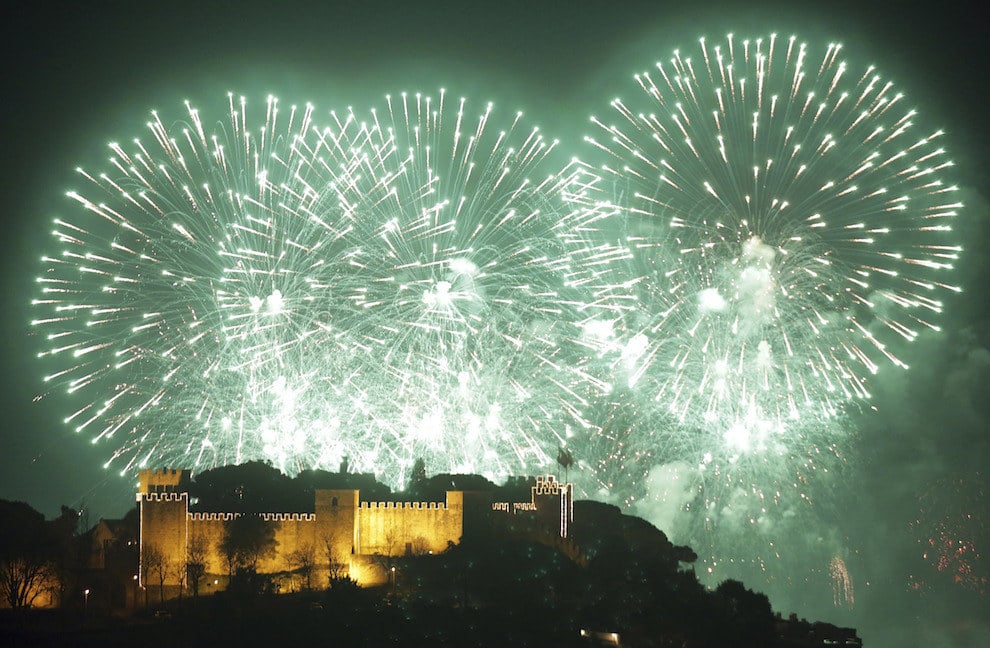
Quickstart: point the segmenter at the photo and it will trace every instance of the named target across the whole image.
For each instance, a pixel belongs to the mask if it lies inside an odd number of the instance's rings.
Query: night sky
[[[50,220],[71,210],[65,191],[78,185],[73,169],[79,164],[99,168],[108,155],[107,141],[142,136],[150,109],[179,113],[182,100],[215,104],[232,91],[259,103],[271,92],[287,103],[313,102],[321,109],[377,105],[385,93],[438,89],[526,112],[527,119],[580,155],[581,137],[591,131],[588,115],[606,113],[611,97],[638,92],[630,78],[679,46],[691,47],[699,36],[795,34],[812,44],[841,40],[847,60],[863,65],[873,63],[913,101],[929,126],[946,129],[967,206],[957,224],[966,250],[954,280],[966,290],[947,305],[942,335],[921,338],[905,355],[911,372],[885,372],[875,384],[874,412],[859,415],[857,437],[850,445],[849,491],[837,495],[832,523],[821,536],[839,537],[850,552],[849,569],[857,583],[857,609],[838,612],[771,587],[774,608],[859,626],[871,646],[892,645],[897,637],[944,646],[990,645],[988,594],[950,579],[922,560],[920,538],[944,521],[985,553],[971,562],[977,575],[990,576],[986,491],[990,462],[990,345],[987,194],[990,189],[986,24],[980,3],[750,3],[744,11],[732,3],[640,2],[328,2],[324,3],[213,2],[202,8],[183,2],[6,3],[2,17],[3,79],[2,217],[5,223],[3,346],[7,378],[3,398],[3,451],[0,457],[0,498],[26,501],[50,516],[63,504],[89,509],[92,520],[120,515],[133,501],[133,483],[101,468],[110,451],[70,431],[60,420],[66,413],[56,394],[33,403],[44,391],[35,354],[41,346],[28,325],[40,255],[51,251]]]

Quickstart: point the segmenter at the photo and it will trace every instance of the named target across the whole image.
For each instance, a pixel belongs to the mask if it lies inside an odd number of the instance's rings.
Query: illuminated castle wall
[[[275,523],[277,547],[276,555],[260,562],[257,569],[264,573],[291,572],[299,566],[292,554],[309,551],[315,559],[315,568],[311,578],[312,586],[324,586],[333,566],[338,576],[349,576],[362,585],[385,583],[388,577],[383,562],[374,557],[441,552],[451,543],[459,543],[464,532],[465,492],[447,490],[444,502],[361,502],[359,490],[320,489],[315,491],[314,513],[264,513],[262,518]],[[219,549],[224,534],[225,522],[239,515],[234,513],[199,513],[189,511],[189,494],[184,490],[188,472],[180,470],[143,470],[140,474],[138,501],[140,507],[141,585],[158,586],[158,574],[144,574],[148,548],[160,552],[169,567],[165,585],[178,587],[190,546],[197,543],[206,549],[206,570],[210,584],[227,574],[228,567]],[[519,519],[543,535],[567,538],[573,521],[573,487],[547,476],[537,478],[529,502],[494,502],[489,498],[471,498],[475,508],[482,507],[501,520]]]
[[[311,581],[325,584],[329,569],[328,544],[334,560],[342,564],[341,573],[365,585],[385,582],[386,576],[381,566],[370,558],[375,555],[394,556],[411,552],[444,551],[450,542],[459,543],[463,530],[463,492],[447,491],[445,502],[360,502],[359,490],[316,490],[313,513],[265,513],[262,518],[275,523],[277,550],[274,556],[259,563],[258,570],[265,573],[288,572],[298,567],[292,554],[302,551],[312,551],[317,567]],[[206,550],[206,573],[213,575],[226,575],[228,568],[219,548],[224,532],[224,523],[238,515],[233,513],[197,513],[189,511],[189,494],[182,489],[184,470],[144,471],[140,473],[138,500],[140,506],[142,567],[146,562],[146,552],[150,546],[160,552],[170,567],[166,585],[177,586],[191,543],[201,542]],[[158,574],[145,574],[142,568],[141,585],[158,586]]]
[[[497,514],[514,517],[522,513],[528,513],[530,519],[544,535],[556,535],[565,539],[570,537],[570,528],[573,522],[573,485],[557,482],[553,476],[537,476],[535,485],[531,489],[531,500],[527,502],[491,502],[491,510]]]

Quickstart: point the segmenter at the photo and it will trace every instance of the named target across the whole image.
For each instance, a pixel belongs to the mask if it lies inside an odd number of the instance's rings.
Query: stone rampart
[[[363,585],[385,582],[389,576],[383,569],[381,557],[444,551],[452,543],[459,543],[464,531],[464,492],[448,491],[444,502],[360,502],[359,490],[326,490],[315,491],[314,513],[262,512],[261,518],[275,525],[276,554],[259,562],[258,569],[264,573],[286,573],[300,568],[300,555],[306,555],[314,566],[313,584],[326,582],[327,575],[350,576]],[[191,547],[200,549],[205,556],[207,584],[223,587],[230,567],[221,549],[227,524],[242,514],[230,512],[189,512],[189,493],[177,489],[185,488],[185,472],[181,470],[149,471],[141,471],[138,501],[140,506],[142,555],[151,547],[160,552],[170,569],[166,584],[178,588]],[[537,479],[531,503],[513,503],[512,512],[531,511],[560,527],[560,535],[565,537],[573,515],[571,484],[559,484],[551,477]],[[158,585],[142,568],[141,584]],[[494,503],[491,509],[509,511],[509,504]]]

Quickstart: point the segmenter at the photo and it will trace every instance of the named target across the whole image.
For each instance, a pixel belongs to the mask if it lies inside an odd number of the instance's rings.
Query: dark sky
[[[630,76],[701,35],[793,33],[808,41],[842,40],[848,58],[873,63],[922,108],[928,121],[946,127],[969,205],[961,224],[967,251],[958,275],[967,292],[949,306],[945,335],[917,347],[912,372],[877,388],[877,406],[891,415],[866,419],[856,452],[862,459],[856,483],[869,492],[859,504],[898,513],[879,517],[863,509],[848,526],[862,552],[875,549],[884,533],[898,534],[930,484],[951,484],[978,514],[986,552],[984,481],[990,468],[987,442],[990,387],[986,197],[990,187],[986,24],[981,3],[747,3],[744,10],[733,3],[503,0],[498,2],[228,2],[196,3],[174,2],[5,3],[0,15],[4,73],[0,106],[4,132],[0,199],[7,249],[2,258],[6,301],[1,333],[7,378],[3,406],[0,498],[24,500],[51,516],[62,503],[93,508],[92,516],[120,514],[133,500],[131,483],[101,470],[109,450],[92,445],[63,426],[57,397],[31,402],[43,389],[34,355],[40,346],[30,335],[30,301],[41,255],[49,250],[49,222],[70,208],[64,192],[75,183],[73,168],[82,162],[94,167],[106,158],[106,141],[140,135],[151,108],[179,109],[182,99],[213,103],[229,90],[260,100],[270,92],[289,102],[313,101],[319,108],[357,106],[401,90],[433,92],[442,85],[456,93],[526,111],[528,119],[579,152],[591,113],[605,113],[612,96],[635,92]],[[896,581],[900,556],[907,560],[914,544],[889,551],[890,568],[873,570]],[[982,631],[955,627],[942,633],[961,646]],[[915,624],[924,624],[923,611],[913,611]],[[975,609],[985,610],[986,597],[976,598]]]

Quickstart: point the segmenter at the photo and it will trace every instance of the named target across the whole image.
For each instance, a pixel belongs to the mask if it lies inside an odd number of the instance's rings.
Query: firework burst
[[[849,402],[870,398],[869,377],[888,365],[905,366],[895,351],[927,329],[938,329],[943,295],[956,290],[948,276],[959,251],[950,228],[960,206],[955,187],[942,179],[952,165],[941,143],[943,132],[921,131],[905,98],[871,67],[856,73],[840,58],[840,47],[832,43],[819,54],[795,39],[763,38],[742,41],[731,36],[716,46],[701,38],[696,56],[676,50],[672,58],[635,78],[643,94],[632,100],[614,99],[615,124],[594,118],[604,135],[585,139],[606,157],[600,168],[608,198],[584,197],[616,224],[615,254],[625,253],[628,291],[617,291],[627,315],[613,323],[614,335],[601,339],[617,376],[675,418],[678,425],[707,432],[703,462],[719,457],[733,463],[753,457],[804,455]]]
[[[588,304],[568,276],[567,233],[580,212],[563,207],[558,194],[573,181],[555,162],[555,144],[524,124],[519,113],[497,124],[491,104],[473,114],[464,100],[450,101],[442,90],[436,98],[402,94],[361,118],[351,109],[316,125],[312,106],[284,111],[270,98],[263,119],[253,125],[246,102],[230,97],[226,119],[211,129],[188,104],[185,122],[170,128],[154,113],[149,144],[113,145],[109,169],[101,174],[80,170],[90,187],[68,194],[84,209],[72,219],[57,219],[53,234],[64,251],[45,258],[36,323],[50,343],[41,356],[55,368],[45,377],[85,401],[66,419],[95,440],[111,440],[124,471],[151,462],[208,466],[264,458],[284,469],[335,467],[342,459],[400,485],[415,458],[424,458],[431,472],[468,471],[498,476],[546,464],[573,428],[587,428],[579,405],[594,381],[563,362]]]
[[[587,137],[597,178],[571,197],[611,237],[583,244],[609,263],[582,266],[609,314],[585,324],[592,371],[614,386],[614,405],[603,420],[596,463],[591,467],[598,485],[700,552],[704,572],[716,580],[732,572],[788,580],[768,565],[787,563],[789,548],[807,544],[803,530],[820,522],[821,502],[846,466],[844,412],[870,398],[870,377],[892,366],[907,368],[897,353],[925,330],[938,330],[943,298],[954,291],[951,272],[960,250],[951,228],[960,206],[941,132],[923,129],[906,98],[871,67],[856,71],[842,59],[835,43],[817,51],[795,39],[730,37],[717,45],[701,39],[694,53],[681,51],[635,78],[640,92],[633,98],[612,100],[612,118],[591,118],[599,133]]]
[[[928,569],[911,575],[908,586],[917,591],[933,591],[950,584],[985,595],[990,584],[990,577],[984,558],[987,534],[986,526],[979,513],[986,500],[986,481],[979,472],[940,480],[929,486],[918,498],[918,515],[911,525],[919,547],[921,557]]]

